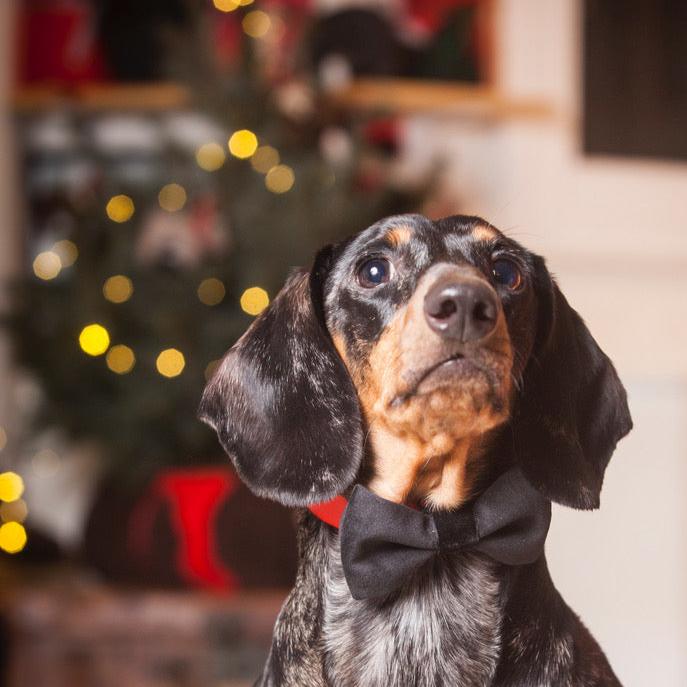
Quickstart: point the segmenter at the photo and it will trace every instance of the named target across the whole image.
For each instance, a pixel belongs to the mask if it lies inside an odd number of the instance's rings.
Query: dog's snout
[[[430,328],[443,337],[458,340],[464,343],[478,341],[489,335],[496,326],[498,311],[495,293],[487,284],[483,284],[476,280],[456,281],[447,282],[442,280],[430,288],[424,299],[424,314]]]

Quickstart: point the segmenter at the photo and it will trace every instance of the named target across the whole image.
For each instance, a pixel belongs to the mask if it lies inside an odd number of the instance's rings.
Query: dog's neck
[[[396,433],[382,424],[376,424],[371,427],[369,438],[372,455],[373,474],[368,485],[371,491],[385,499],[399,503],[408,501],[421,504],[431,509],[453,509],[459,507],[472,496],[475,471],[470,468],[477,463],[482,452],[483,443],[473,437],[456,438],[444,433],[437,434],[429,442],[422,442],[410,435]]]

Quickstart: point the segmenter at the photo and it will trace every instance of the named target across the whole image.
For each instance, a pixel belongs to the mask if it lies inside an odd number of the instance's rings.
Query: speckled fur
[[[499,565],[475,553],[439,559],[419,572],[400,591],[383,600],[356,601],[350,596],[341,569],[337,531],[305,512],[301,516],[299,531],[300,568],[296,584],[284,605],[276,624],[271,652],[257,687],[616,687],[620,685],[597,643],[556,591],[549,577],[544,557],[532,565],[515,568]]]

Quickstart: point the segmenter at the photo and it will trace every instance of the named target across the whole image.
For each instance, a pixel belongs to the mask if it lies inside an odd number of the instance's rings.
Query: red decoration
[[[104,80],[107,75],[101,48],[98,42],[94,4],[80,0],[51,3],[34,1],[26,3],[19,16],[19,80],[24,83],[45,82],[77,83]]]
[[[151,545],[154,521],[160,509],[165,505],[169,508],[173,527],[178,542],[177,557],[178,570],[188,583],[232,592],[238,585],[236,577],[221,561],[217,549],[216,521],[220,506],[238,486],[238,479],[228,470],[220,468],[190,470],[180,469],[164,471],[153,482],[149,490],[130,515],[128,533],[128,547],[135,556],[144,558]]]

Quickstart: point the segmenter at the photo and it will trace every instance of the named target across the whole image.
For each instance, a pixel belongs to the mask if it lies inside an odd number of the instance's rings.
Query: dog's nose
[[[495,292],[487,285],[476,280],[447,282],[442,280],[430,288],[424,299],[424,314],[430,328],[443,337],[458,340],[464,343],[479,341],[491,333],[496,326],[498,311]]]

